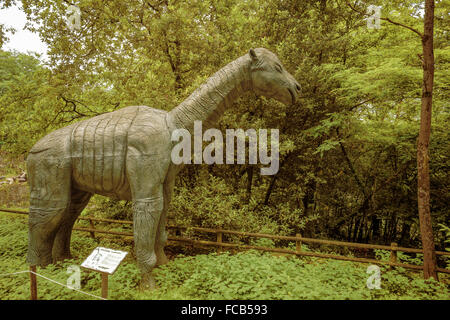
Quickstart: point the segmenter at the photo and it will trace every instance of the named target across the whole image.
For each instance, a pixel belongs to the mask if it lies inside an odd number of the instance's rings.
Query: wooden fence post
[[[302,244],[301,240],[296,240],[296,252],[301,252],[301,248]],[[297,238],[301,238],[301,234],[299,233],[297,233],[296,236]]]
[[[89,219],[90,225],[92,229],[95,229],[95,226],[92,220],[93,219]],[[91,237],[95,239],[95,232],[91,231],[90,233]]]
[[[219,231],[216,234],[217,238],[216,242],[221,243],[222,243],[223,239],[223,233]],[[223,251],[223,247],[219,245],[218,248],[218,252],[222,252]]]
[[[35,265],[31,265],[33,266],[30,266],[30,294],[31,292],[30,299],[33,300],[37,300],[37,286],[36,273],[35,275],[36,270],[36,266]]]
[[[397,243],[393,242],[391,244],[391,249],[390,260],[391,266],[397,264],[397,247],[398,247]]]

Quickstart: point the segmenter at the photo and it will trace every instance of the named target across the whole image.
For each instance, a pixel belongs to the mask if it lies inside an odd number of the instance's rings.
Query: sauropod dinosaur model
[[[192,132],[195,121],[202,121],[204,127],[212,127],[227,108],[231,107],[233,101],[247,91],[273,98],[286,104],[296,103],[300,89],[299,83],[284,68],[276,55],[265,48],[257,48],[228,64],[211,77],[184,101],[169,112],[145,106],[131,106],[75,123],[52,132],[41,139],[30,149],[27,161],[30,191],[29,235],[27,262],[31,265],[44,265],[70,257],[70,242],[73,225],[93,194],[133,201],[134,245],[137,262],[142,274],[141,288],[152,288],[156,285],[150,271],[157,265],[168,263],[163,249],[167,238],[165,227],[167,210],[171,199],[175,177],[181,167],[171,162],[172,132],[177,129],[186,129]]]

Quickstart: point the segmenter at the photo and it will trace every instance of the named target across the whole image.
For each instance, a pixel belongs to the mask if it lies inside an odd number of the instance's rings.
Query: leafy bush
[[[450,252],[450,228],[443,224],[439,224],[440,230],[443,234],[444,232],[445,238],[444,242],[446,245],[445,250]],[[450,268],[450,258],[449,256],[445,256],[445,259],[447,268]]]
[[[398,251],[397,256],[398,262],[406,264],[419,265],[423,265],[423,254],[417,253],[412,253],[410,254]],[[376,259],[383,261],[389,261],[391,252],[388,250],[383,250],[375,249],[375,255]]]
[[[132,209],[132,203],[128,201],[114,199],[98,195],[94,195],[91,199],[86,209],[86,213],[90,213],[88,215],[99,216],[106,218],[121,220],[133,220]]]
[[[300,259],[293,257],[276,257],[270,254],[253,251],[249,251],[232,255],[228,253],[203,255],[179,258],[167,265],[155,270],[160,287],[158,295],[166,296],[173,290],[187,299],[450,299],[446,285],[432,281],[424,281],[418,274],[408,273],[404,268],[395,269],[381,268],[381,290],[367,289],[366,282],[368,277],[365,265],[342,261],[307,259]]]
[[[402,268],[381,267],[381,290],[367,289],[366,282],[368,277],[366,264],[310,258],[298,258],[291,256],[276,256],[255,251],[250,251],[231,254],[227,252],[219,254],[215,253],[187,256],[180,255],[166,265],[153,270],[160,289],[150,292],[139,292],[138,287],[140,276],[132,249],[129,245],[104,238],[97,240],[76,232],[72,235],[72,253],[75,258],[43,268],[38,268],[38,273],[61,283],[65,284],[69,276],[66,269],[72,265],[79,265],[90,252],[99,245],[124,250],[130,252],[114,275],[109,278],[109,299],[300,299],[450,299],[448,288],[449,279],[448,275],[441,275],[441,283],[431,280],[423,281],[421,273],[407,271]],[[0,275],[29,269],[25,260],[27,246],[27,217],[3,213],[0,217]],[[25,273],[11,276],[0,276],[0,299],[4,300],[29,299],[29,276]],[[38,298],[51,300],[94,299],[91,297],[38,278]],[[81,290],[99,296],[101,280],[98,273],[81,269]]]
[[[235,194],[232,187],[224,180],[213,176],[205,177],[203,182],[192,187],[180,186],[175,187],[174,195],[169,212],[169,217],[175,225],[190,226],[197,226],[254,232],[277,234],[289,234],[290,230],[284,225],[280,224],[274,218],[277,214],[277,210],[266,207],[258,207],[250,201],[248,204],[242,202],[240,196]]]

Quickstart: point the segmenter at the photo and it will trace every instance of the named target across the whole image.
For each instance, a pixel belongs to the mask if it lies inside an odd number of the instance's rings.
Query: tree
[[[432,103],[432,99],[434,76],[434,51],[433,47],[434,15],[434,0],[425,0],[424,32],[422,36],[423,58],[422,56],[423,73],[423,77],[421,107],[421,116],[420,127],[417,150],[418,188],[418,206],[423,249],[424,251],[424,277],[428,278],[432,277],[438,281],[436,269],[436,258],[430,210],[430,184],[429,161],[429,144],[431,128]]]
[[[374,0],[369,3],[383,6],[381,29],[367,29],[364,5],[356,5],[357,12],[342,4],[347,0],[264,0],[197,0],[188,2],[176,0],[130,0],[126,2],[102,0],[21,0],[24,12],[34,24],[30,25],[48,45],[50,62],[47,66],[8,52],[0,57],[0,150],[13,154],[26,152],[35,141],[51,130],[94,115],[130,105],[144,105],[169,110],[183,100],[207,78],[226,63],[247,52],[250,47],[265,47],[276,53],[302,86],[301,102],[289,107],[251,94],[237,101],[221,120],[217,129],[240,128],[278,128],[280,133],[280,170],[276,176],[261,176],[256,165],[235,165],[187,166],[179,176],[170,214],[179,224],[229,228],[247,231],[286,234],[301,233],[305,236],[382,244],[396,242],[407,247],[420,245],[420,226],[417,202],[417,145],[420,123],[420,106],[423,69],[417,54],[422,52],[422,44],[418,40],[423,19],[423,4],[415,0]],[[436,1],[434,34],[435,76],[433,87],[433,129],[429,138],[430,202],[433,226],[449,221],[450,185],[450,133],[447,128],[450,117],[448,112],[450,48],[447,43],[446,12],[443,1]],[[66,9],[72,3],[81,9],[81,29],[70,29],[66,24]],[[436,233],[436,248],[445,249],[441,237]]]
[[[431,129],[432,109],[432,99],[434,76],[434,50],[433,46],[434,18],[434,0],[426,0],[424,14],[424,29],[423,33],[414,28],[403,23],[397,22],[389,18],[380,18],[390,23],[407,29],[415,33],[420,37],[422,44],[422,56],[419,55],[422,63],[423,75],[419,135],[417,143],[417,200],[423,251],[424,253],[424,277],[427,279],[432,277],[438,281],[434,239],[431,217],[430,206],[430,184],[429,161],[429,145]],[[346,3],[353,10],[364,15],[364,13],[354,5]]]

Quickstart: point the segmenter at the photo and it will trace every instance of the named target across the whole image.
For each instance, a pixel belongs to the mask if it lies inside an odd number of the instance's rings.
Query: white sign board
[[[121,262],[127,254],[127,252],[101,247],[97,247],[86,259],[81,265],[82,267],[102,272],[110,274],[113,274]]]

